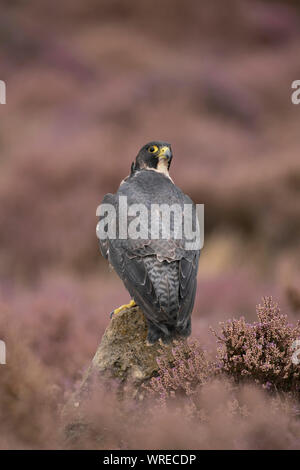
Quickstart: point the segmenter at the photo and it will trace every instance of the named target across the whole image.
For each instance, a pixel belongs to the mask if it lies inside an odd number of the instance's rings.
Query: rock
[[[139,307],[132,307],[113,316],[103,336],[97,351],[85,376],[81,388],[88,387],[90,377],[95,377],[95,373],[98,377],[107,378],[114,378],[119,380],[122,385],[129,384],[134,388],[138,389],[142,383],[146,382],[154,375],[158,368],[156,359],[162,349],[166,350],[172,347],[163,345],[159,342],[153,345],[149,345],[146,340],[147,334],[147,325],[143,314]]]
[[[68,440],[74,441],[74,435],[77,440],[79,436],[87,427],[81,412],[83,403],[87,401],[93,387],[115,379],[119,385],[119,394],[121,400],[124,395],[129,395],[138,399],[143,399],[143,391],[142,384],[147,383],[155,374],[158,369],[157,359],[162,349],[166,352],[171,350],[172,344],[164,345],[159,342],[153,345],[149,345],[146,340],[147,336],[147,325],[143,314],[139,307],[132,307],[113,316],[102,338],[91,364],[86,373],[80,386],[62,410],[62,417],[64,421],[65,431]]]
[[[137,386],[149,379],[157,369],[157,364],[156,359],[158,354],[162,347],[159,342],[154,345],[150,345],[146,342],[147,332],[147,325],[142,311],[137,307],[133,307],[114,316],[104,334],[101,342],[92,362],[92,368],[101,373],[107,372],[113,377],[119,378],[123,381],[129,381]]]

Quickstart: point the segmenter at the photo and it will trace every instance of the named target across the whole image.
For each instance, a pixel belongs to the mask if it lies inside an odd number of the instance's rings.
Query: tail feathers
[[[168,263],[167,261],[161,262],[154,257],[145,258],[145,262],[148,273],[155,290],[158,301],[164,317],[168,319],[171,324],[176,323],[179,310],[179,267],[177,262]]]
[[[179,339],[184,337],[188,337],[191,333],[191,319],[189,318],[188,322],[183,326],[185,327],[169,326],[160,324],[158,325],[148,322],[148,330],[147,341],[151,344],[155,343],[156,341],[160,340],[164,343],[167,344],[175,339]]]
[[[160,262],[154,256],[144,257],[145,267],[155,292],[156,305],[142,302],[140,304],[144,311],[148,324],[148,343],[154,343],[160,339],[165,343],[168,343],[175,339],[189,336],[191,332],[191,321],[190,316],[193,306],[195,289],[190,289],[184,299],[180,296],[179,261],[168,262],[166,261]],[[136,298],[137,304],[140,299]]]

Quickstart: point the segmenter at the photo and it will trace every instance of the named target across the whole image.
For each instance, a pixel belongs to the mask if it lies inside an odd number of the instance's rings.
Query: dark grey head
[[[159,141],[152,141],[143,146],[137,155],[135,164],[133,170],[146,169],[153,169],[159,171],[163,173],[168,173],[170,166],[172,158],[172,152],[170,143]]]

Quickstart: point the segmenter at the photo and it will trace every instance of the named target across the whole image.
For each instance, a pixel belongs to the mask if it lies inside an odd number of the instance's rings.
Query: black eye
[[[155,145],[151,146],[148,148],[148,150],[150,153],[154,153],[158,151],[158,147]]]

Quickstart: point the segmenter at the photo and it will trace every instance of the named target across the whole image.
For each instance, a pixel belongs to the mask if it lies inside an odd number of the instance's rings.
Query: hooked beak
[[[165,159],[169,161],[172,157],[172,154],[170,148],[167,146],[165,146],[161,148],[158,155],[156,156],[160,159]]]

